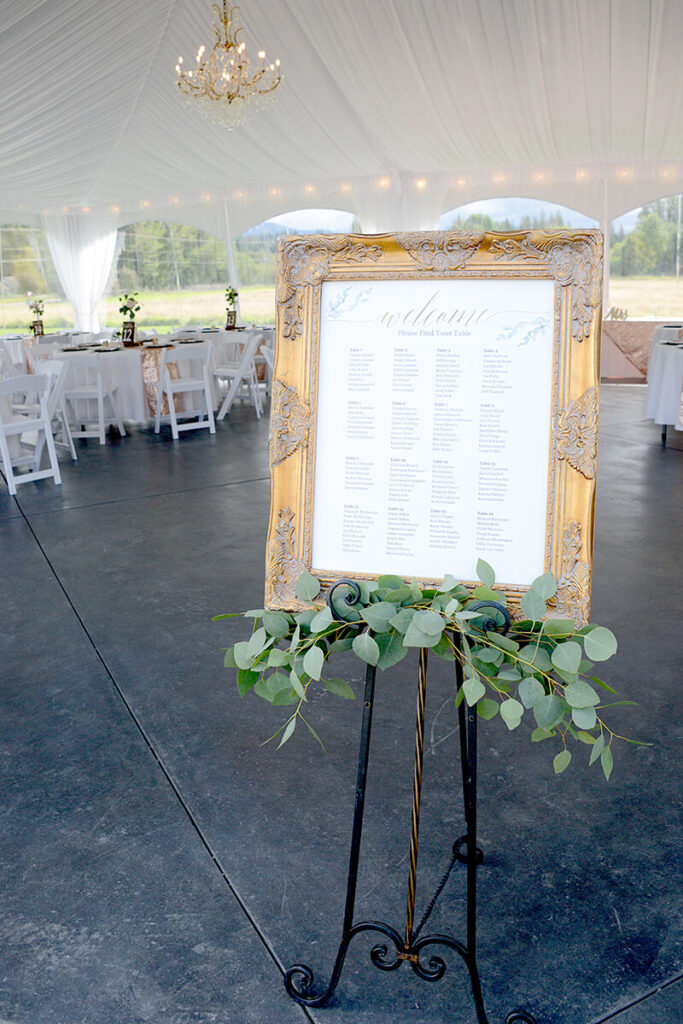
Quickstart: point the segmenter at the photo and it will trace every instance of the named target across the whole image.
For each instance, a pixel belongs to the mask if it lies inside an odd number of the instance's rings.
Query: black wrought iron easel
[[[395,948],[391,954],[388,943],[380,942],[372,948],[370,956],[373,964],[382,971],[395,971],[406,961],[419,977],[432,982],[440,980],[446,972],[446,962],[432,951],[425,963],[420,960],[421,953],[429,947],[440,945],[450,948],[459,954],[467,967],[479,1024],[490,1024],[484,1006],[476,957],[476,872],[484,857],[476,843],[477,815],[477,713],[462,700],[458,709],[461,766],[466,833],[453,844],[453,855],[449,866],[417,927],[414,922],[424,741],[425,702],[427,678],[427,648],[421,648],[419,655],[417,710],[408,886],[405,931],[403,936],[389,924],[374,920],[353,923],[371,733],[376,669],[367,665],[347,887],[342,936],[329,983],[325,990],[317,994],[313,990],[315,977],[311,968],[302,964],[292,965],[285,974],[284,984],[289,995],[301,1005],[315,1007],[323,1006],[330,1000],[339,982],[350,940],[362,932],[377,932],[389,939]],[[456,862],[466,864],[466,939],[464,943],[444,934],[420,935]],[[328,591],[327,601],[334,618],[344,622],[333,606],[332,595],[338,586],[345,585],[351,589],[343,600],[351,607],[360,598],[360,588],[354,580],[341,580]],[[536,1024],[535,1018],[525,1011],[517,1010],[507,1015],[505,1024]],[[505,622],[503,633],[509,628],[510,621],[504,606],[489,602],[481,602],[472,609],[494,608],[502,612]],[[458,693],[463,685],[462,666],[456,658],[456,686]],[[501,629],[500,624],[493,619],[485,623],[486,629]]]

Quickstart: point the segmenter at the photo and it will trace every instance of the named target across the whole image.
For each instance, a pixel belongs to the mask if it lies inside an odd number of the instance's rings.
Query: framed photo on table
[[[478,557],[491,563],[513,609],[534,579],[549,570],[559,582],[551,613],[585,623],[589,616],[597,433],[603,236],[597,231],[556,231],[415,233],[289,237],[279,242],[277,291],[277,348],[271,411],[271,502],[266,563],[266,606],[285,609],[300,609],[294,583],[305,569],[329,585],[341,578],[372,579],[385,574],[436,584],[448,573],[465,582],[474,581]]]

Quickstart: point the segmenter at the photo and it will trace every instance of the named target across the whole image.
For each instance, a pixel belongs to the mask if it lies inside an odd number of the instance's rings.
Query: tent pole
[[[227,266],[229,282],[235,289],[239,289],[239,284],[235,254],[234,242],[232,234],[228,203],[226,199],[223,204],[224,217],[225,223],[225,241]],[[236,310],[238,323],[241,319],[240,300],[238,295],[236,302]]]
[[[608,202],[608,183],[606,177],[603,183],[603,209],[602,224],[604,236],[603,279],[603,319],[607,316],[609,309],[610,256],[610,224]]]

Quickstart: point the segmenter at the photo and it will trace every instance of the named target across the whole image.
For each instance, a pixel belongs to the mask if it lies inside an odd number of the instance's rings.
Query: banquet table
[[[656,341],[652,347],[649,360],[645,412],[645,417],[651,419],[663,426],[662,440],[665,445],[667,426],[672,425],[678,430],[683,431],[683,419],[681,413],[681,400],[683,388],[683,340],[670,338]]]
[[[206,329],[171,333],[133,348],[121,348],[98,352],[104,374],[111,384],[118,388],[118,396],[122,418],[126,421],[142,423],[154,417],[156,410],[157,390],[162,354],[165,348],[198,342],[211,344],[212,353],[212,366],[224,344],[243,344],[255,334],[262,336],[264,345],[272,345],[274,338],[274,328],[252,328],[230,331]],[[201,395],[191,393],[175,396],[177,410],[189,411],[201,407]],[[220,405],[221,397],[219,384],[211,374],[210,384],[214,409]],[[69,359],[70,353],[62,350],[57,357]],[[161,415],[169,413],[165,397]],[[181,373],[189,373],[187,366],[182,366]],[[171,368],[171,375],[175,376],[175,368]]]

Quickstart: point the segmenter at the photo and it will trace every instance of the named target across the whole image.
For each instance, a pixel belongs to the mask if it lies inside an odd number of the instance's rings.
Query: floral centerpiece
[[[30,292],[28,294],[28,306],[33,315],[33,319],[31,327],[35,336],[43,336],[43,330],[44,299],[40,298],[34,298]]]
[[[141,307],[138,301],[138,293],[135,292],[130,295],[126,293],[123,297],[119,297],[120,306],[119,307],[119,312],[130,321],[135,321],[135,313],[139,312]]]
[[[131,294],[126,293],[123,297],[119,297],[120,306],[119,311],[125,318],[122,330],[122,337],[124,345],[131,346],[136,344],[136,338],[135,315],[139,312],[141,307],[138,301],[138,293],[134,292]]]
[[[232,285],[228,285],[225,292],[226,306],[226,329],[234,329],[236,325],[236,314],[235,305],[239,293]]]

